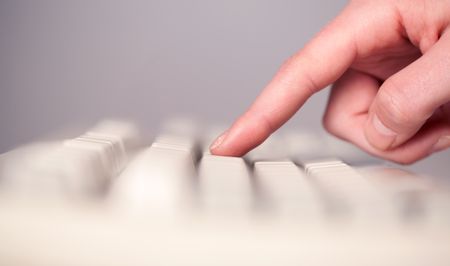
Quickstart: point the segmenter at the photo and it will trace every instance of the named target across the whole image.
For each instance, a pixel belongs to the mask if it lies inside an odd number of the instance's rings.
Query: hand
[[[360,147],[373,155],[400,163],[411,163],[434,152],[448,148],[450,144],[450,0],[361,0],[351,2],[336,19],[326,27],[300,51],[285,62],[283,66],[248,110],[221,136],[211,145],[211,152],[216,155],[241,156],[264,141],[267,137],[285,123],[304,103],[313,94],[334,82],[325,116],[323,120],[325,128],[331,133]]]

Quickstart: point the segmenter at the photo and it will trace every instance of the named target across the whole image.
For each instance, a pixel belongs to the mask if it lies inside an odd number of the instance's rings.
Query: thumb
[[[435,45],[425,54],[420,58],[399,72],[387,79],[380,88],[369,110],[369,114],[367,122],[365,126],[365,134],[368,142],[374,147],[380,150],[387,150],[397,147],[405,142],[415,135],[426,121],[432,116],[436,109],[450,101],[450,76],[448,72],[450,68],[450,33],[448,30]]]

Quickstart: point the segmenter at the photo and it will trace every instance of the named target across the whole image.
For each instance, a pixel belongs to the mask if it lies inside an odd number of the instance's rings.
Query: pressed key
[[[217,214],[244,214],[249,212],[254,206],[254,198],[251,177],[247,166],[245,162],[242,158],[234,157],[227,157],[205,154],[200,161],[198,183],[199,181],[200,199],[201,205],[206,212]]]

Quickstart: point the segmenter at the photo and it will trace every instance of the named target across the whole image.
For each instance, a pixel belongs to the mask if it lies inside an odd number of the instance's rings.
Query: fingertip
[[[247,137],[251,131],[247,128],[245,122],[244,124],[236,122],[229,129],[225,131],[215,139],[212,143],[210,147],[210,151],[212,155],[224,156],[239,157],[244,155],[254,147],[248,142],[252,141]]]
[[[210,146],[209,149],[212,155],[227,156],[233,156],[233,154],[228,148],[227,150],[227,146],[224,142],[227,137],[229,130],[227,130],[224,132],[215,139]]]
[[[210,147],[210,154],[220,156],[239,157],[243,156],[247,153],[247,149],[243,149],[243,145],[240,143],[236,143],[236,141],[225,141],[226,137],[225,137],[221,135],[216,139]]]
[[[210,151],[213,152],[219,148],[223,142],[226,137],[228,130],[226,131],[217,137],[210,146]]]
[[[241,117],[226,131],[215,140],[209,149],[213,155],[228,156],[238,157],[243,156],[248,152],[260,144],[274,131],[269,127],[258,117],[247,113]]]

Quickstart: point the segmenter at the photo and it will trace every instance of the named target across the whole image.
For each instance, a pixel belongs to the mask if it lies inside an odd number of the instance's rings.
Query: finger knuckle
[[[331,112],[327,111],[324,115],[322,119],[322,124],[325,130],[329,133],[337,137],[343,137],[342,130],[342,123],[343,119],[339,114],[335,112]]]
[[[385,89],[380,90],[378,99],[379,103],[378,107],[383,116],[387,121],[382,121],[389,123],[391,127],[395,128],[397,126],[406,126],[415,124],[417,121],[417,113],[415,109],[408,100],[406,96],[403,88],[401,88],[393,81],[387,80],[384,85]]]
[[[335,124],[334,126],[333,119],[331,119],[331,115],[327,112],[323,117],[322,120],[322,124],[326,131],[332,134],[336,131]]]

